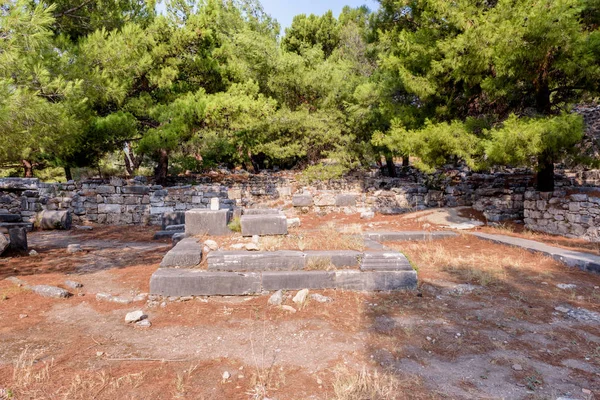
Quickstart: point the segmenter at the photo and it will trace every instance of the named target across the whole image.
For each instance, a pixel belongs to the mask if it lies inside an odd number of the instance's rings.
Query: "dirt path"
[[[150,241],[151,232],[97,232],[32,235],[32,241],[40,250],[39,259],[15,258],[0,264],[3,274],[15,270],[27,283],[62,285],[67,278],[84,284],[70,299],[46,299],[26,291],[5,280],[0,281],[0,399],[10,391],[16,399],[264,399],[368,399],[493,398],[520,399],[591,399],[600,394],[600,319],[600,277],[558,264],[546,257],[465,236],[433,242],[385,243],[404,252],[419,269],[419,292],[371,294],[336,291],[321,291],[334,301],[325,303],[310,302],[295,313],[267,305],[268,296],[231,298],[205,298],[174,302],[139,302],[123,304],[95,300],[99,291],[129,298],[148,291],[148,283],[168,244]],[[143,309],[153,326],[144,329],[124,322],[126,312]],[[75,237],[85,250],[84,254],[67,255],[66,244]],[[94,268],[83,268],[99,259]],[[285,304],[298,308],[288,298]]]

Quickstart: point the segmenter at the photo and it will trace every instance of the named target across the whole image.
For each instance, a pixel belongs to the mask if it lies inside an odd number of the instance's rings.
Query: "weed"
[[[380,373],[377,371],[369,372],[365,367],[360,371],[353,371],[345,366],[338,366],[334,371],[334,379],[333,388],[336,400],[360,400],[364,399],[375,400],[389,400],[404,397],[400,391],[400,382],[392,374]]]
[[[228,225],[229,229],[234,232],[241,232],[241,221],[239,217],[234,217]]]

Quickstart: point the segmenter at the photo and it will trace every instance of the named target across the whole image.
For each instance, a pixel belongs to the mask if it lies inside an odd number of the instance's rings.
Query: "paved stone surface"
[[[299,251],[295,251],[283,250],[285,251],[265,252],[227,251],[218,251],[212,252],[207,256],[208,264],[208,270],[217,271],[262,271],[285,270],[300,270],[304,268],[306,262],[306,258],[305,254]]]
[[[242,215],[240,220],[241,224],[241,230],[242,236],[250,236],[257,235],[261,236],[268,235],[283,235],[287,234],[287,219],[285,215],[262,214],[258,215]]]
[[[36,217],[36,226],[43,230],[70,230],[72,225],[72,219],[71,212],[67,210],[59,211],[44,210],[38,213]]]
[[[365,252],[361,260],[360,270],[365,271],[397,271],[404,270],[409,271],[414,270],[406,257],[402,253],[394,251],[377,252],[373,251],[368,252]]]
[[[380,232],[366,232],[363,237],[380,242],[393,241],[407,241],[428,240],[443,239],[457,236],[456,232],[442,231],[435,232],[423,231],[402,231],[400,232],[386,231]]]
[[[502,244],[523,248],[529,251],[541,253],[554,259],[571,267],[577,267],[583,270],[600,273],[600,256],[587,253],[578,252],[552,246],[531,240],[503,235],[496,235],[484,233],[469,233],[478,238]]]
[[[170,250],[164,257],[160,265],[163,268],[184,267],[182,268],[190,267],[194,267],[200,264],[202,255],[202,244],[198,243],[196,239],[192,238],[187,238],[178,242],[175,247]]]
[[[152,275],[150,282],[150,294],[166,296],[186,296],[205,295],[209,296],[244,295],[258,294],[261,293],[261,273],[238,273],[206,271],[183,269],[167,269],[161,268]]]
[[[185,213],[185,233],[192,236],[205,234],[218,236],[230,234],[231,230],[227,226],[229,222],[229,210],[224,210],[191,209]]]

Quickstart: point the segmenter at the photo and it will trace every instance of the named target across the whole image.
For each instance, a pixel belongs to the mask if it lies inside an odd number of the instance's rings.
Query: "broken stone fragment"
[[[125,322],[132,323],[140,321],[147,318],[147,314],[146,316],[143,311],[139,310],[131,312],[130,312],[126,314],[125,318]]]
[[[283,300],[283,291],[281,290],[279,290],[269,297],[268,304],[278,306],[282,304]]]
[[[45,285],[35,285],[30,288],[31,291],[39,295],[44,297],[55,298],[66,298],[72,295],[66,290],[55,286]]]

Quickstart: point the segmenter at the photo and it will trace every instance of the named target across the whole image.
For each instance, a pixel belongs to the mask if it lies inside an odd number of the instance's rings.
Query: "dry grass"
[[[334,371],[334,377],[333,388],[336,400],[362,400],[366,399],[373,400],[383,400],[402,399],[408,397],[402,390],[402,385],[398,378],[393,375],[376,371],[369,372],[365,367],[360,371],[354,371],[345,366],[337,366]]]
[[[330,258],[324,257],[320,257],[318,258],[312,258],[308,260],[305,270],[316,270],[333,271],[337,269],[335,265],[333,265]]]

